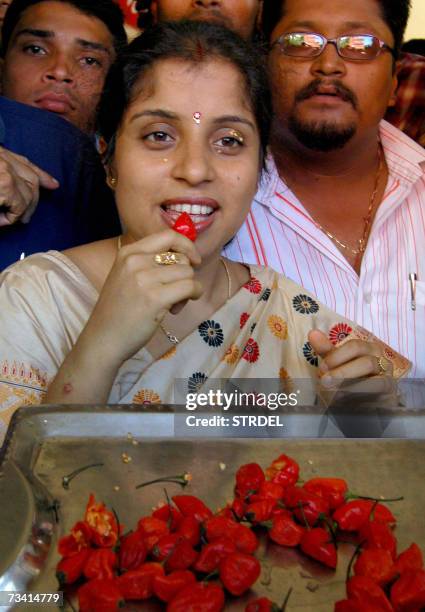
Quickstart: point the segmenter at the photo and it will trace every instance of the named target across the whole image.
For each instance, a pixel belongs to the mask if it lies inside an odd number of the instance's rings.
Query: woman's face
[[[144,83],[125,112],[117,137],[114,158],[109,172],[116,178],[116,199],[121,219],[130,239],[136,240],[171,227],[181,212],[187,212],[191,217],[199,234],[196,243],[202,258],[220,252],[223,245],[232,238],[243,222],[255,193],[259,174],[260,140],[255,118],[249,105],[242,77],[236,68],[228,62],[214,59],[197,65],[182,60],[170,59],[158,61],[144,78]]]

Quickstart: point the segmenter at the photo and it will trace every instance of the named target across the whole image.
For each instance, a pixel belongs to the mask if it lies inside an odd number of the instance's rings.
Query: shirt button
[[[370,304],[372,301],[372,297],[371,293],[365,293],[364,296],[364,302],[368,304]]]

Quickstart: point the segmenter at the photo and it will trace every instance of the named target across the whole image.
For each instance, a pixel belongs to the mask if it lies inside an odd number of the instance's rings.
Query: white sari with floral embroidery
[[[181,381],[188,392],[195,392],[210,379],[284,379],[287,389],[291,379],[316,378],[318,359],[307,340],[307,334],[314,327],[327,333],[334,345],[351,337],[376,340],[371,334],[328,309],[302,288],[269,268],[251,266],[251,280],[217,311],[176,346],[172,347],[157,361],[143,348],[120,368],[108,398],[108,403],[175,403],[175,380]],[[75,264],[60,252],[51,251],[30,257],[7,269],[0,277],[0,441],[13,412],[20,406],[41,403],[46,389],[79,336],[97,301],[98,293]],[[395,375],[400,376],[408,370],[409,362],[384,345],[384,354],[393,362]]]

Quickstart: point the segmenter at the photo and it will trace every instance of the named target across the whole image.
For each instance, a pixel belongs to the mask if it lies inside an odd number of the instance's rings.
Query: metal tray
[[[316,475],[346,477],[352,490],[360,494],[390,497],[404,495],[404,500],[390,505],[399,522],[396,531],[400,551],[414,542],[425,547],[425,524],[423,513],[425,502],[425,441],[388,439],[239,439],[180,439],[174,437],[174,415],[165,408],[156,412],[127,408],[48,408],[39,407],[20,411],[14,420],[3,451],[0,472],[0,590],[31,590],[35,592],[56,591],[55,568],[58,558],[56,547],[58,538],[65,534],[82,515],[90,492],[116,510],[122,523],[128,528],[134,527],[141,516],[150,512],[164,496],[162,484],[135,490],[138,483],[165,475],[189,471],[194,479],[184,492],[197,494],[215,510],[231,498],[235,472],[241,464],[256,461],[265,467],[280,453],[285,452],[299,461],[303,480]],[[247,601],[263,594],[281,603],[289,587],[293,588],[287,611],[333,611],[333,603],[345,596],[344,580],[348,561],[354,548],[347,544],[340,546],[338,570],[333,572],[293,550],[273,545],[264,537],[258,553],[263,565],[263,572],[255,588],[244,597],[230,601],[225,610],[243,610]],[[72,481],[68,491],[62,487],[62,477],[89,463],[103,463],[103,466],[85,471]],[[128,605],[127,610],[161,610],[160,606],[150,604]],[[167,487],[170,496],[179,490],[175,484]],[[123,462],[123,452],[132,458],[128,464]]]

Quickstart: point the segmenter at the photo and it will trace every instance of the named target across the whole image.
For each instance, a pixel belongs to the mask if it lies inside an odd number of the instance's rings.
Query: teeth
[[[180,204],[168,205],[164,208],[167,210],[178,212],[180,213],[185,212],[192,215],[209,215],[214,211],[213,207],[208,206],[204,205],[192,204],[188,204]]]

